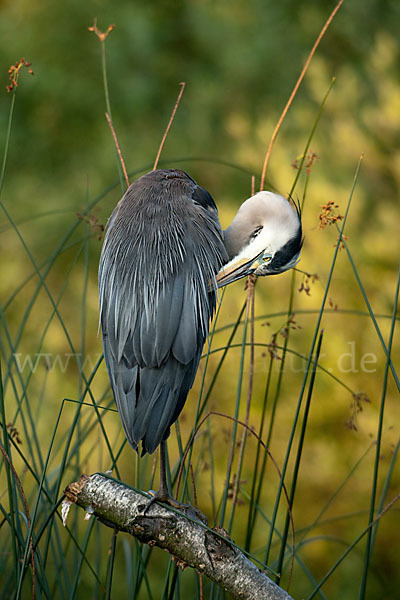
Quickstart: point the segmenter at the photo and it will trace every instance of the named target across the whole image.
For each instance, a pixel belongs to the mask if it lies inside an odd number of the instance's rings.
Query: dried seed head
[[[23,58],[22,58],[14,64],[16,65],[11,65],[8,71],[9,78],[10,84],[6,86],[6,91],[10,92],[18,86],[18,80],[20,71],[22,67],[28,68],[28,73],[32,75],[34,74],[31,68],[32,63],[28,62]]]
[[[110,32],[115,28],[114,24],[109,25],[106,31],[102,32],[98,29],[97,24],[97,18],[95,18],[94,21],[93,26],[89,27],[88,29],[89,31],[93,31],[97,36],[100,42],[104,42]]]

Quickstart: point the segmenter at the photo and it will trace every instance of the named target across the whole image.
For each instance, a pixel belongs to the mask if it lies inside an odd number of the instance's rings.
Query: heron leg
[[[171,496],[167,481],[166,456],[166,441],[162,441],[160,445],[160,489],[156,492],[150,492],[152,496],[144,512],[146,514],[151,505],[158,501],[162,502],[185,513],[187,515],[193,518],[200,520],[207,525],[207,519],[203,513],[190,504],[185,504],[180,502]]]
[[[159,490],[157,494],[159,500],[169,503],[169,500],[173,500],[170,494],[168,485],[167,480],[166,457],[166,442],[165,440],[160,443],[160,486]]]

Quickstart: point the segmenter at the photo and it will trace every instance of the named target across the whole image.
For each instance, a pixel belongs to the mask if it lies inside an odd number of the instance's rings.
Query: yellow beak
[[[234,259],[221,269],[216,276],[216,280],[218,287],[222,287],[248,275],[252,274],[262,263],[263,252],[256,257],[249,258],[245,257]]]

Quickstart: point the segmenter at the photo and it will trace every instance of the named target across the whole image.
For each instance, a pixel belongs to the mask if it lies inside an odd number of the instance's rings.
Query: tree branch
[[[147,511],[148,499],[141,494],[112,479],[100,474],[90,476],[82,475],[78,482],[72,483],[64,491],[69,502],[77,504],[109,526],[133,535],[142,542],[165,549],[172,554],[181,568],[189,566],[204,574],[232,595],[233,599],[250,600],[292,600],[290,596],[273,582],[262,572],[234,545],[226,532],[219,528],[210,531],[197,517],[194,510],[186,515],[181,512],[157,503],[152,504]]]

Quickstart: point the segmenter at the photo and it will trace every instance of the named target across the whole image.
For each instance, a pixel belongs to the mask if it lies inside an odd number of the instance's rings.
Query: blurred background
[[[103,362],[94,372],[102,351],[98,328],[97,266],[105,223],[123,191],[114,144],[106,119],[101,43],[89,29],[96,16],[99,30],[115,24],[104,44],[112,119],[131,180],[151,169],[182,81],[187,85],[161,157],[160,167],[179,167],[189,172],[215,198],[223,227],[227,227],[241,203],[250,196],[252,175],[258,190],[264,157],[271,134],[320,30],[335,5],[331,2],[280,0],[105,2],[3,0],[0,5],[0,141],[8,150],[0,200],[1,304],[1,355],[5,400],[2,419],[15,446],[11,454],[33,512],[43,471],[49,496],[39,499],[36,535],[67,484],[80,474],[111,468],[110,448],[118,458],[118,472],[112,474],[147,491],[151,483],[153,456],[139,461],[124,441],[117,413],[103,411],[101,428],[93,405],[114,407]],[[398,392],[382,343],[389,345],[399,254],[400,114],[399,3],[393,0],[345,0],[321,43],[276,140],[268,167],[266,188],[287,196],[330,84],[335,79],[314,134],[293,196],[302,201],[305,243],[299,268],[315,278],[296,272],[256,282],[254,385],[248,425],[260,434],[282,470],[338,237],[335,225],[319,229],[321,206],[334,201],[336,216],[345,214],[359,160],[363,156],[345,229],[347,249],[338,254],[322,320],[324,339],[304,440],[293,511],[296,551],[290,591],[297,598],[310,597],[320,580],[367,527],[373,498],[377,514],[399,493],[400,473],[397,459],[400,415]],[[242,467],[231,421],[211,415],[194,445],[193,456],[198,504],[212,525],[221,519],[221,499],[239,471],[237,506],[226,496],[227,523],[235,541],[263,562],[280,477],[271,465],[254,467],[259,444],[249,435]],[[192,432],[200,393],[207,397],[206,409],[245,419],[250,357],[245,352],[241,379],[243,317],[215,382],[213,377],[246,297],[243,280],[229,287],[224,295],[205,375],[204,362],[179,423],[180,439],[173,430],[169,442],[171,467],[178,465],[181,439],[186,444]],[[375,528],[370,558],[365,558],[366,534],[355,546],[316,595],[321,598],[399,598],[399,509],[395,503]],[[81,558],[86,532],[80,515],[73,517],[74,544],[58,524],[40,539],[49,587],[42,597],[103,597],[111,533],[95,526],[84,550],[92,569],[81,563],[75,585],[75,566]],[[155,549],[147,560],[148,580],[134,573],[141,547],[126,539],[118,540],[112,592],[139,598],[200,598],[194,575],[185,573],[176,589],[160,567],[169,558]],[[10,598],[15,585],[8,510],[6,468],[1,466],[3,520],[1,527],[0,598]],[[33,65],[20,71],[10,135],[7,130],[14,91],[7,94],[8,68],[22,57]],[[287,506],[282,498],[267,562],[276,569]],[[261,483],[257,527],[248,539],[247,519],[255,471]],[[236,452],[233,470],[227,479],[227,445],[232,440]],[[299,432],[297,427],[286,482],[291,483]],[[290,570],[289,549],[282,569],[283,585],[288,585]],[[30,575],[26,575],[20,597],[31,595]],[[204,598],[217,598],[219,591],[205,584]],[[89,376],[91,393],[76,412]],[[394,369],[399,347],[395,330],[392,347]],[[289,353],[281,361],[285,342]]]

